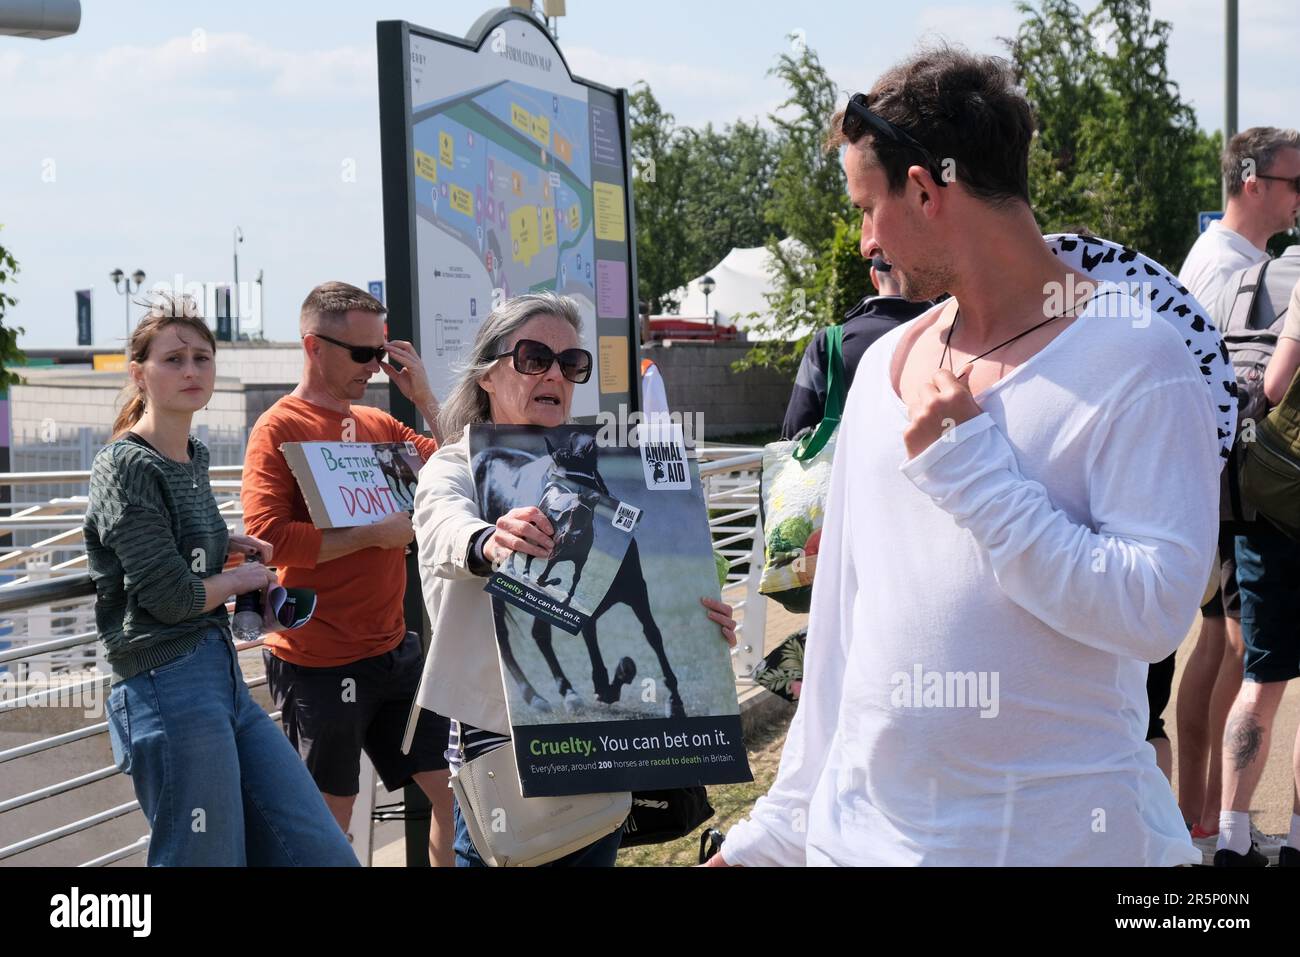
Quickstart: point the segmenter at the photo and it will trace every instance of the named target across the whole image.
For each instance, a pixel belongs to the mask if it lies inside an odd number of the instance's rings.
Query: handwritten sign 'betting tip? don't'
[[[303,442],[282,444],[280,448],[301,490],[314,526],[322,529],[352,527],[373,524],[396,512],[413,510],[421,459],[414,443],[360,443]]]

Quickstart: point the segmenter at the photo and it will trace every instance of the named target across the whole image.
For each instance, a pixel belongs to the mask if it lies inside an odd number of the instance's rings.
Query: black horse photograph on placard
[[[734,711],[731,670],[724,646],[717,644],[692,592],[716,577],[706,521],[692,542],[683,508],[704,511],[701,491],[647,491],[640,454],[635,447],[600,448],[593,427],[576,426],[545,430],[522,427],[474,427],[470,439],[471,463],[481,515],[490,522],[521,504],[538,506],[552,524],[554,547],[548,559],[513,553],[495,572],[508,579],[511,590],[490,590],[512,725],[716,714]],[[581,614],[578,628],[562,626],[513,597],[515,585]]]
[[[376,443],[374,447],[376,460],[381,474],[385,482],[392,491],[396,500],[407,510],[413,510],[415,493],[418,481],[417,477],[421,461],[413,445],[409,443]]]

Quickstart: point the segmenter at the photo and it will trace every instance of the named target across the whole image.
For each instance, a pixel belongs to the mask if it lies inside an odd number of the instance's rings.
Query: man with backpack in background
[[[1249,808],[1267,759],[1272,725],[1287,682],[1300,675],[1300,544],[1257,515],[1249,499],[1241,494],[1235,469],[1244,452],[1243,443],[1256,441],[1255,430],[1269,408],[1281,401],[1300,363],[1300,303],[1296,297],[1300,274],[1300,245],[1292,245],[1276,260],[1267,260],[1236,273],[1228,281],[1213,312],[1237,374],[1241,413],[1238,445],[1228,467],[1228,498],[1233,520],[1246,520],[1235,540],[1237,577],[1241,600],[1241,633],[1244,645],[1243,678],[1228,717],[1222,745],[1222,796],[1215,866],[1263,866],[1268,861],[1252,840]],[[1294,790],[1290,830],[1278,854],[1278,866],[1300,866],[1300,798]],[[1289,186],[1300,198],[1300,170]]]
[[[1229,281],[1235,274],[1269,259],[1265,247],[1271,236],[1294,225],[1300,202],[1292,180],[1300,171],[1300,132],[1257,126],[1232,137],[1222,155],[1222,173],[1228,197],[1223,220],[1212,224],[1191,248],[1178,277],[1222,331],[1231,308],[1218,311],[1225,286],[1235,291],[1238,283]],[[1217,835],[1220,810],[1220,748],[1227,715],[1242,680],[1243,645],[1234,540],[1241,527],[1228,521],[1220,525],[1217,589],[1202,609],[1202,623],[1198,641],[1186,665],[1179,690],[1177,719],[1179,750],[1178,796],[1182,812],[1196,840],[1207,841]],[[1172,684],[1173,668],[1164,662],[1157,665],[1162,680]],[[1224,475],[1235,474],[1236,458]]]
[[[1222,155],[1222,171],[1227,192],[1226,210],[1221,221],[1213,222],[1191,247],[1177,278],[1207,310],[1212,309],[1229,277],[1244,268],[1267,258],[1266,244],[1272,236],[1293,226],[1300,211],[1300,199],[1291,183],[1300,171],[1300,131],[1256,126],[1232,137]]]

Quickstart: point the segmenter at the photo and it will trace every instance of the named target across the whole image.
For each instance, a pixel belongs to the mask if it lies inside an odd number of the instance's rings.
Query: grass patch
[[[698,862],[700,834],[706,828],[715,827],[724,832],[747,815],[758,798],[767,793],[775,778],[792,713],[766,727],[747,743],[748,758],[754,777],[752,782],[708,787],[709,800],[716,812],[713,818],[687,838],[668,843],[627,848],[619,851],[616,866],[691,866]]]

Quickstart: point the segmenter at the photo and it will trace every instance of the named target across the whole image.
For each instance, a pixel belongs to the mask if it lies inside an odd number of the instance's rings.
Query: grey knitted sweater
[[[222,572],[229,536],[208,482],[208,448],[196,438],[190,437],[191,463],[170,460],[132,432],[101,449],[93,463],[84,533],[90,574],[97,588],[96,621],[115,683],[170,661],[197,646],[204,633],[215,624],[229,634],[229,616],[223,604],[205,614],[203,579]]]

